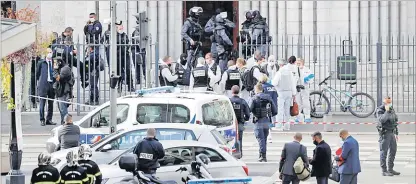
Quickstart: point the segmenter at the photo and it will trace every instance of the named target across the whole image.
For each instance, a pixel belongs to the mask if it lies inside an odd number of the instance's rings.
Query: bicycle
[[[321,82],[320,81],[319,86],[324,85],[323,89],[319,91],[314,91],[310,92],[311,116],[317,118],[322,118],[324,114],[328,114],[331,109],[331,105],[325,93],[328,92],[330,96],[334,97],[337,102],[341,104],[341,111],[345,112],[348,110],[355,116],[361,118],[365,118],[373,114],[376,108],[375,104],[375,100],[367,93],[359,92],[352,94],[352,90],[353,86],[357,84],[357,82],[346,82],[345,85],[349,85],[349,91],[339,90],[333,88],[327,85],[326,81],[330,79],[332,75],[330,75]],[[358,100],[365,98],[369,99],[371,107],[371,112],[363,114],[358,113],[362,112],[365,106],[369,106],[367,104],[362,102],[368,102],[363,100]],[[323,114],[318,114],[316,111],[318,106],[322,106],[322,99],[328,104]],[[335,93],[340,92],[345,97],[343,101],[341,98],[343,96],[339,97]],[[315,101],[315,96],[317,96],[318,101]],[[358,108],[358,111],[354,110],[354,108]],[[351,104],[356,101],[355,105]],[[360,98],[359,96],[364,96]]]

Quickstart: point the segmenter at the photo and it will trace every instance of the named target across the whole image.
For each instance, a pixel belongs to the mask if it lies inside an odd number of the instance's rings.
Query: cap
[[[120,20],[118,21],[116,21],[115,24],[118,25],[122,25],[122,21]]]
[[[322,136],[322,135],[318,130],[316,133],[315,131],[312,135],[312,137],[318,136]]]

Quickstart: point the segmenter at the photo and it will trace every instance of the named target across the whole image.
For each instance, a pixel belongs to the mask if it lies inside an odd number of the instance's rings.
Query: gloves
[[[308,75],[308,76],[304,78],[304,83],[306,83],[312,79],[313,77],[314,79],[314,74],[312,74]]]

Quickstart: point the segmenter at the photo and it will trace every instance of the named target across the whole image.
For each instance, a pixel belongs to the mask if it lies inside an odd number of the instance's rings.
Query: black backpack
[[[242,72],[241,77],[242,84],[244,89],[246,89],[248,91],[252,91],[254,88],[254,86],[257,82],[257,80],[253,75],[254,70],[255,66],[253,66],[250,70],[246,70]]]

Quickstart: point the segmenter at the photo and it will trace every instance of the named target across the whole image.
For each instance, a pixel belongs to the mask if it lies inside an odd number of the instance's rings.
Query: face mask
[[[314,145],[318,145],[318,143],[315,139],[313,142]]]
[[[123,34],[123,30],[121,29],[117,30],[117,32],[121,34],[122,32]]]
[[[185,65],[187,62],[187,60],[182,60],[179,62],[183,65]]]
[[[95,20],[95,18],[90,18],[90,22],[94,22]]]
[[[53,55],[52,53],[48,53],[46,57],[46,58],[51,59]]]

